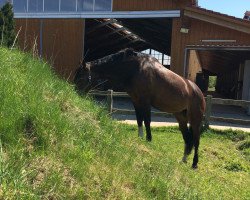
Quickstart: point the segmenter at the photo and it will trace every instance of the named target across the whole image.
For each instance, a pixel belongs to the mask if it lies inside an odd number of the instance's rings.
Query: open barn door
[[[172,18],[152,18],[146,19],[140,18],[142,19],[86,19],[85,38],[85,45],[86,61],[91,61],[116,52],[125,48],[132,48],[138,51],[143,51],[147,49],[153,49],[166,55],[171,55],[171,44],[172,22]]]
[[[249,93],[250,84],[248,84],[248,80],[250,75],[250,70],[247,68],[249,64],[246,60],[250,60],[250,47],[242,46],[243,47],[237,46],[188,46],[185,51],[186,52],[185,61],[185,76],[195,82],[202,89],[204,93],[208,93],[209,77],[213,76],[217,77],[215,88],[214,95],[217,96],[234,99],[239,99],[250,100],[246,97]]]

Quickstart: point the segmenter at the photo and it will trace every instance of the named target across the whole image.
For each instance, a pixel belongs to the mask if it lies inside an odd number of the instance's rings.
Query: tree
[[[3,33],[4,25],[3,14],[1,10],[0,11],[0,47],[3,43]]]
[[[13,45],[15,38],[14,21],[13,5],[8,2],[1,8],[0,13],[0,31],[1,35],[0,39],[2,45],[9,47],[10,47]]]

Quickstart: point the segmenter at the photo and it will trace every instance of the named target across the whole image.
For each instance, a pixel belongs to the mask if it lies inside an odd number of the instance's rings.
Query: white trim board
[[[180,10],[166,10],[162,11],[127,11],[107,12],[83,12],[85,13],[79,12],[66,12],[46,13],[16,13],[14,14],[14,18],[26,18],[24,19],[31,18],[61,18],[59,19],[68,18],[82,18],[86,19],[109,18],[156,18],[179,18],[180,16]]]

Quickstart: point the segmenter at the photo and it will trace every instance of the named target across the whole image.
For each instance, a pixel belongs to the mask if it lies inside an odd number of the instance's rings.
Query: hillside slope
[[[102,110],[89,100],[78,97],[75,93],[72,87],[55,76],[51,71],[49,66],[43,62],[17,51],[11,51],[1,48],[0,51],[0,105],[1,167],[1,185],[2,193],[8,198],[21,197],[25,199],[30,198],[55,198],[82,197],[86,195],[95,196],[91,193],[95,193],[99,194],[101,187],[89,188],[95,181],[97,185],[100,180],[92,180],[94,172],[106,170],[106,165],[102,158],[115,156],[110,149],[123,148],[120,143],[124,136],[117,131],[117,126],[113,124]],[[119,137],[113,137],[115,133]],[[93,183],[86,183],[91,180]]]
[[[111,120],[105,111],[88,98],[80,98],[74,91],[72,86],[56,77],[51,71],[49,66],[41,60],[34,59],[31,55],[24,54],[18,51],[11,51],[0,47],[0,185],[0,199],[219,199],[247,199],[250,195],[249,143],[249,134],[229,131],[226,133],[209,131],[202,136],[200,167],[197,172],[191,169],[191,162],[186,165],[178,163],[183,153],[183,143],[181,133],[175,128],[162,128],[153,130],[153,143],[138,139],[136,127],[121,125]]]

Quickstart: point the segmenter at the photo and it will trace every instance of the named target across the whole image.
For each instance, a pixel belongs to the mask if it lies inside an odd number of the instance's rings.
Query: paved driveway
[[[248,116],[243,108],[232,106],[226,106],[214,105],[212,108],[212,116],[228,118],[234,118],[239,119],[250,120],[250,116]],[[210,122],[212,128],[219,129],[225,129],[242,130],[248,132],[250,132],[250,125],[241,125],[228,123],[216,122],[212,122],[214,121]],[[176,120],[172,117],[158,117],[152,116],[152,126],[176,126],[178,125]],[[133,110],[134,109],[132,103],[129,99],[118,98],[114,98],[114,108],[123,109],[129,109]],[[112,117],[123,123],[136,124],[136,119],[135,115],[125,115],[117,114],[113,113]]]

